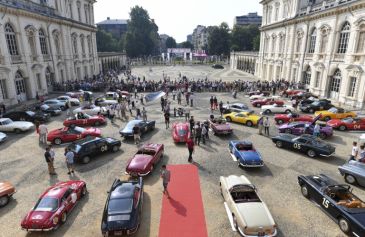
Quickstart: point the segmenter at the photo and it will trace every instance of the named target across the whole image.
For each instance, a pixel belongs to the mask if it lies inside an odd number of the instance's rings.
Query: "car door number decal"
[[[301,144],[295,143],[293,144],[295,145],[293,145],[295,149],[301,149]]]
[[[82,137],[81,133],[80,135],[79,133],[77,136],[77,139],[81,139]]]
[[[354,125],[354,127],[353,125],[354,129],[360,129],[360,125]]]
[[[104,152],[108,150],[106,149],[108,149],[106,145],[105,145],[101,147],[101,152]]]
[[[323,200],[322,205],[326,208],[330,207],[329,206],[329,200],[328,200],[325,198],[323,198]]]

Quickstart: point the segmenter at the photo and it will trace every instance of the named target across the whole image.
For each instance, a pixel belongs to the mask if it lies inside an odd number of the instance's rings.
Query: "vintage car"
[[[47,100],[43,102],[45,104],[54,109],[58,109],[64,111],[66,108],[66,103],[65,101],[61,101],[56,99],[49,99],[51,100]]]
[[[224,66],[219,64],[214,64],[213,63],[212,68],[217,69],[224,69]]]
[[[303,112],[308,113],[313,113],[320,110],[326,110],[332,108],[333,106],[329,100],[318,100],[308,104],[303,104],[300,106],[300,110]]]
[[[228,177],[220,176],[220,187],[228,217],[235,230],[236,230],[243,236],[251,237],[256,236],[272,237],[277,235],[277,226],[266,204],[261,199],[257,192],[256,187],[244,176],[229,175]]]
[[[189,122],[188,124],[188,122],[182,123],[184,122],[177,122],[179,123],[174,123],[172,127],[172,137],[175,143],[179,143],[180,142],[185,143],[190,136]]]
[[[9,118],[14,121],[26,121],[35,123],[36,122],[45,122],[49,121],[50,117],[50,115],[42,112],[35,112],[28,110],[24,110],[26,111],[14,111],[5,113],[2,117],[5,118]]]
[[[291,113],[295,111],[295,109],[290,105],[282,105],[274,104],[272,105],[265,105],[261,107],[261,111],[265,114],[280,113]]]
[[[299,107],[304,107],[316,101],[322,100],[326,100],[326,101],[331,102],[329,101],[325,99],[318,99],[314,97],[310,97],[305,99],[300,100],[299,105]]]
[[[13,132],[18,133],[23,132],[34,129],[34,127],[35,127],[33,123],[24,121],[13,121],[9,118],[0,118],[0,131],[3,132]]]
[[[108,195],[103,213],[101,224],[101,232],[104,237],[113,236],[121,236],[132,235],[136,233],[141,223],[142,216],[143,198],[144,197],[143,190],[143,181],[142,177],[137,178],[139,179],[134,179],[126,181],[122,181],[118,179],[114,181],[108,194]]]
[[[35,106],[35,110],[38,110],[44,112],[42,113],[50,114],[52,116],[57,116],[61,114],[62,112],[62,110],[52,107],[49,106],[45,104],[40,104],[42,105],[37,105]]]
[[[97,106],[108,106],[117,104],[119,102],[116,100],[109,100],[103,97],[99,97],[95,99],[94,104]]]
[[[327,125],[330,126],[335,129],[339,129],[340,131],[351,130],[365,130],[365,117],[354,117],[356,118],[348,117],[350,118],[338,119],[332,119],[328,121],[327,120]]]
[[[257,95],[253,95],[249,97],[249,98],[251,102],[251,103],[256,100],[263,100],[269,98],[275,99],[279,99],[281,97],[279,96],[271,96],[264,93]]]
[[[252,106],[256,107],[260,107],[264,105],[272,105],[274,104],[283,105],[284,103],[285,102],[276,98],[265,98],[263,99],[258,99],[251,102]]]
[[[317,156],[323,156],[327,157],[332,156],[335,152],[335,147],[312,135],[304,134],[298,137],[292,134],[283,133],[276,136],[272,137],[272,141],[275,143],[278,148],[282,148],[294,150],[307,154],[309,157],[313,158]]]
[[[256,90],[257,91],[252,91],[248,93],[248,95],[249,97],[255,95],[259,95],[263,94],[265,96],[270,96],[270,91],[266,91]]]
[[[252,113],[253,112],[239,112],[241,113],[231,112],[233,113],[225,114],[222,116],[229,122],[234,122],[244,124],[248,126],[256,126],[260,117],[260,116],[257,115]]]
[[[49,231],[57,229],[60,225],[65,223],[69,214],[79,202],[81,198],[87,194],[86,182],[78,180],[70,180],[72,181],[61,182],[54,185],[47,189],[40,197],[36,204],[24,218],[21,223],[21,229],[28,231]]]
[[[102,137],[104,138],[96,137],[89,137],[84,139],[74,142],[67,147],[75,154],[74,158],[76,162],[80,162],[84,164],[85,164],[89,163],[92,157],[98,156],[103,154],[107,152],[118,152],[121,146],[121,141],[118,140],[110,137]]]
[[[276,114],[274,117],[275,122],[280,125],[285,123],[292,122],[300,122],[298,121],[307,122],[313,122],[314,117],[309,115],[303,115],[296,113],[290,113],[288,114]]]
[[[339,119],[348,118],[352,118],[356,117],[356,113],[351,111],[347,111],[342,108],[337,107],[333,107],[328,110],[324,110],[315,112],[315,116],[321,115],[321,120],[326,121],[328,121],[332,119]]]
[[[6,206],[9,202],[12,196],[16,191],[12,184],[8,182],[0,182],[0,207],[2,207]]]
[[[120,135],[126,138],[134,137],[133,136],[133,128],[134,126],[138,126],[140,129],[140,133],[143,134],[149,131],[151,131],[155,129],[155,125],[156,121],[150,121],[136,120],[132,120],[128,122],[124,128],[119,131]]]
[[[164,145],[162,144],[146,144],[139,148],[137,152],[127,163],[126,169],[126,173],[132,176],[145,176],[152,172],[156,166],[158,162],[160,162],[162,159],[164,151]]]
[[[56,98],[57,100],[61,101],[66,102],[70,101],[71,106],[79,106],[80,104],[80,103],[79,99],[70,97],[71,96],[63,95],[65,96],[60,96]]]
[[[253,110],[249,108],[246,104],[242,103],[234,103],[232,104],[227,104],[223,105],[222,109],[224,114],[235,112],[250,112]]]
[[[118,100],[119,98],[120,97],[118,92],[112,92],[108,91],[110,92],[106,92],[105,97],[106,100]]]
[[[0,143],[4,142],[7,138],[7,135],[4,133],[0,132]]]
[[[72,142],[82,139],[89,136],[100,137],[101,135],[101,130],[97,128],[91,128],[93,127],[87,128],[83,128],[75,126],[71,126],[73,127],[65,127],[58,129],[53,130],[48,133],[47,137],[47,141],[48,141],[57,145],[59,145],[63,143]]]
[[[355,160],[351,160],[341,166],[338,167],[340,173],[344,178],[347,183],[354,184],[358,184],[364,187],[365,187],[365,163],[360,162]]]
[[[305,92],[306,91],[300,90],[292,89],[288,89],[280,92],[280,96],[285,97],[291,97],[298,94]]]
[[[99,126],[107,123],[107,121],[105,117],[101,115],[90,116],[90,115],[83,113],[77,113],[77,114],[73,116],[66,119],[63,123],[63,125],[67,127],[72,126]]]
[[[71,97],[74,98],[79,98],[83,96],[85,96],[85,94],[88,94],[89,97],[92,97],[93,95],[94,94],[90,91],[78,90],[80,91],[74,92],[67,92],[66,95]]]
[[[73,109],[73,114],[81,113],[85,113],[92,116],[95,115],[106,115],[107,113],[107,109],[104,107],[102,107],[94,105],[86,105],[81,107],[80,107],[74,110]]]
[[[300,185],[302,196],[311,200],[317,205],[338,224],[341,230],[348,235],[360,237],[361,236],[365,236],[365,224],[364,220],[365,212],[365,203],[352,193],[350,186],[337,183],[336,181],[325,175],[321,174],[320,175],[298,176],[298,184]]]
[[[312,92],[307,92],[305,91],[303,92],[302,92],[295,94],[291,96],[289,96],[291,100],[295,99],[296,100],[304,100],[310,98],[318,98],[318,96],[311,93]]]
[[[292,122],[281,125],[280,125],[278,129],[279,133],[287,133],[296,135],[309,134],[313,134],[314,128],[317,121],[319,117],[318,117],[313,120],[313,122]],[[320,132],[319,136],[321,139],[325,139],[332,136],[333,134],[333,128],[329,126],[324,125],[320,125]]]
[[[233,130],[227,122],[226,124],[226,119],[220,117],[218,118],[214,118],[209,120],[210,124],[210,127],[215,135],[225,135],[232,134],[233,132]]]
[[[237,161],[239,166],[246,167],[261,167],[265,164],[264,163],[260,154],[254,147],[251,141],[230,141],[229,144],[229,150],[231,154]]]

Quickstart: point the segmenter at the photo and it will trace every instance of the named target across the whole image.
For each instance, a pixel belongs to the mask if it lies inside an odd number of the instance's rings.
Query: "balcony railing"
[[[306,53],[305,58],[308,59],[312,59],[313,57],[313,53]]]
[[[50,16],[51,15],[52,16],[56,15],[55,13],[55,9],[48,6],[44,4],[40,4],[27,0],[0,0],[0,3],[7,6],[28,11]]]
[[[334,53],[334,61],[344,61],[345,54],[336,53],[335,55]]]
[[[22,62],[22,58],[21,55],[11,55],[11,59],[12,63],[21,63]]]

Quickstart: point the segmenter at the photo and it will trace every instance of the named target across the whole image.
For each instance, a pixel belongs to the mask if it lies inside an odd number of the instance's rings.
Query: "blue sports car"
[[[265,164],[264,163],[259,152],[255,150],[254,146],[253,146],[252,142],[248,141],[230,141],[229,144],[229,149],[232,156],[238,161],[238,165],[244,167],[261,167]]]

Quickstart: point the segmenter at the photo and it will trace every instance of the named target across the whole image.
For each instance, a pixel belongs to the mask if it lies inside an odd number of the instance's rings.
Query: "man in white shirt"
[[[357,142],[355,141],[354,140],[353,145],[351,152],[350,159],[348,160],[356,160],[356,158],[358,155],[359,149],[357,145]]]
[[[39,127],[39,140],[42,144],[46,144],[47,142],[47,138],[48,130],[45,124],[40,124]]]

